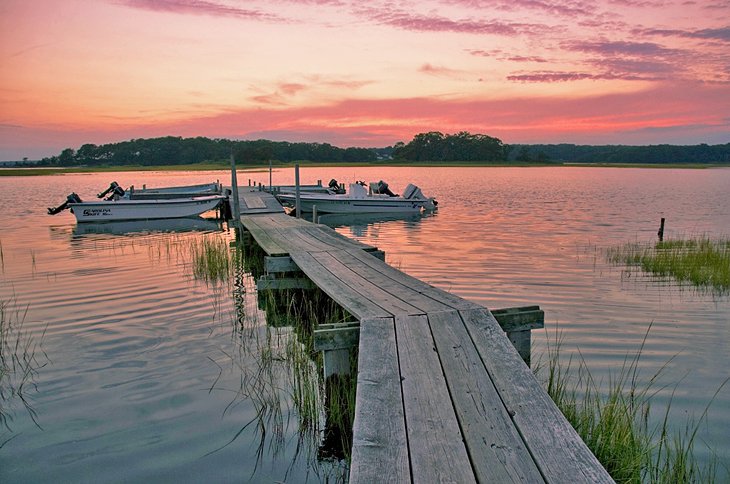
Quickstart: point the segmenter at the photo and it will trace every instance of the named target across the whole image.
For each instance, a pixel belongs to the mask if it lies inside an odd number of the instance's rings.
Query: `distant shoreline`
[[[637,168],[666,169],[693,169],[726,168],[730,167],[730,163],[674,163],[640,164],[616,163],[542,163],[520,162],[398,162],[393,160],[386,162],[344,163],[301,163],[300,167],[371,167],[375,166],[392,167],[451,167],[455,168],[476,167],[518,167],[522,168],[539,167]],[[188,165],[124,166],[113,167],[109,166],[95,167],[56,167],[0,168],[0,176],[34,176],[91,173],[151,171],[230,171],[230,166],[226,164],[208,163]],[[269,164],[256,164],[254,165],[237,165],[237,172],[257,172],[268,171]],[[276,169],[294,167],[294,163],[272,165]]]

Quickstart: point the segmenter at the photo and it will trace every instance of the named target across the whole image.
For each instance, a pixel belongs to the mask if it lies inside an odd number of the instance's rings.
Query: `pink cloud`
[[[425,74],[441,77],[445,77],[449,78],[460,77],[464,74],[462,73],[464,72],[441,66],[435,66],[429,63],[425,63],[418,70],[418,71]]]
[[[362,7],[357,9],[356,13],[374,22],[398,28],[404,30],[424,32],[449,32],[475,34],[486,34],[508,36],[523,34],[532,34],[548,32],[549,27],[538,24],[502,22],[497,20],[459,19],[452,19],[436,15],[421,15],[416,13],[384,5],[375,7]]]
[[[202,0],[121,0],[120,4],[133,8],[162,12],[184,14],[218,16],[234,17],[253,20],[274,21],[282,21],[280,17],[258,10],[244,9],[227,5],[217,2]]]
[[[572,18],[582,16],[591,16],[595,14],[595,11],[584,8],[579,2],[567,1],[516,0],[501,1],[487,0],[447,0],[446,4],[479,9],[496,9],[510,12],[524,10],[538,11],[542,13],[564,17]]]

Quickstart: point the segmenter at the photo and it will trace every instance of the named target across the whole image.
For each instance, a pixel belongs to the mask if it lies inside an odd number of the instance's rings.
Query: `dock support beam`
[[[319,325],[314,332],[314,350],[324,352],[324,376],[328,377],[336,374],[345,375],[350,373],[349,349],[359,344],[359,322],[347,322],[349,323],[327,324]],[[528,366],[530,366],[531,330],[544,328],[544,311],[537,306],[528,306],[491,310],[492,314],[505,332],[515,348]]]
[[[324,352],[324,375],[325,379],[334,375],[350,375],[350,349],[359,345],[359,322],[349,322],[347,323],[327,324],[319,325],[314,332],[314,350]]]
[[[531,329],[539,329],[544,327],[544,311],[537,306],[527,306],[492,310],[491,312],[499,324],[501,328],[505,331],[508,338],[528,366],[530,366],[531,352]]]

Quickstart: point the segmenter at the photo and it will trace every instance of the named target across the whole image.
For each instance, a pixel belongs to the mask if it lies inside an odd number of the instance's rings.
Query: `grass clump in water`
[[[40,368],[44,365],[37,356],[45,331],[38,340],[23,328],[27,308],[22,312],[12,309],[10,302],[0,301],[0,448],[12,438],[4,439],[5,431],[12,432],[11,424],[16,404],[18,401],[24,406],[33,422],[40,428],[35,411],[28,397],[28,388],[35,389],[35,378]]]
[[[656,394],[654,387],[665,365],[644,385],[640,387],[638,364],[647,336],[634,356],[627,355],[618,373],[610,376],[606,390],[602,390],[593,378],[582,359],[576,376],[571,369],[572,357],[566,363],[561,361],[560,352],[561,340],[557,335],[553,344],[548,344],[547,353],[548,361],[546,365],[537,365],[535,374],[545,374],[547,392],[589,448],[617,483],[678,483],[716,482],[718,462],[714,457],[705,468],[698,461],[694,452],[697,435],[701,422],[706,418],[709,406],[728,380],[722,384],[708,404],[698,422],[689,421],[683,431],[671,434],[669,430],[669,404],[659,428],[650,428],[649,421],[651,397]]]
[[[700,287],[707,287],[723,293],[730,291],[730,239],[718,239],[714,240],[707,237],[699,237],[686,239],[671,239],[651,245],[635,243],[626,244],[620,247],[608,249],[606,253],[607,259],[613,263],[639,267],[648,272],[664,277],[672,277],[679,281],[686,281]]]
[[[227,240],[221,237],[206,237],[201,239],[197,239],[191,242],[190,251],[192,255],[194,277],[210,283],[220,283],[229,281],[233,265],[233,256]]]

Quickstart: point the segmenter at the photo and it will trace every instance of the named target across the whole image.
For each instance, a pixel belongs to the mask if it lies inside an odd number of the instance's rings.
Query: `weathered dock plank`
[[[328,271],[331,276],[339,280],[339,285],[330,292],[325,291],[333,299],[342,305],[352,300],[363,299],[372,301],[386,311],[388,315],[401,314],[424,314],[422,310],[406,302],[397,296],[390,293],[377,285],[375,281],[366,279],[336,257],[342,254],[342,251],[318,252],[315,257],[310,254],[320,265],[321,269],[317,268],[317,272],[324,270]],[[300,263],[301,253],[296,252],[291,254],[292,258],[307,276],[312,277],[308,271],[314,267],[310,264],[305,268]],[[356,312],[351,314],[360,317]]]
[[[487,309],[460,311],[470,336],[508,412],[521,435],[542,475],[547,482],[561,483],[567,482],[606,483],[614,482],[544,390],[507,339],[496,321]]]
[[[468,343],[470,338],[458,311],[429,313],[428,319],[435,344],[438,351],[459,422],[477,479],[481,482],[524,482],[535,483],[544,481],[503,403],[499,394],[474,346]]]
[[[394,318],[361,319],[360,344],[369,349],[359,353],[355,413],[353,427],[353,442],[350,475],[350,482],[374,482],[411,483],[409,459],[409,450],[401,390],[400,373],[397,358],[392,357],[398,353],[395,334]]]
[[[242,223],[245,229],[250,232],[260,247],[270,256],[283,256],[288,255],[289,251],[273,238],[270,233],[264,225],[259,223],[259,218],[263,215],[257,215],[255,216],[250,216],[242,217]]]
[[[346,292],[342,290],[342,282],[340,278],[328,270],[318,262],[312,254],[304,252],[291,253],[292,258],[299,268],[309,277],[317,282],[318,287],[331,297],[349,312],[357,317],[361,320],[376,318],[386,318],[393,316],[373,300],[360,297],[359,293],[353,292]]]
[[[407,284],[412,290],[453,309],[483,309],[482,306],[430,285],[422,281],[396,269],[380,260],[369,256],[369,254],[360,252],[350,252],[351,256],[357,259],[360,265],[365,266],[372,267],[385,277],[397,281],[402,281],[407,280]]]
[[[269,193],[250,187],[238,187],[240,215],[274,213],[284,213],[283,207],[274,196]]]
[[[432,311],[445,311],[454,308],[430,297],[417,290],[417,280],[399,271],[400,277],[391,277],[387,274],[389,266],[380,260],[360,251],[331,251],[330,254],[354,272],[361,278],[380,288],[389,294],[419,309],[420,313]],[[360,261],[365,258],[370,259],[371,264],[364,264]]]
[[[452,482],[467,483],[476,481],[449,394],[446,382],[431,334],[427,316],[396,316],[396,337],[401,376],[401,381],[407,426],[408,441],[412,444],[410,448],[411,471],[415,482]]]

